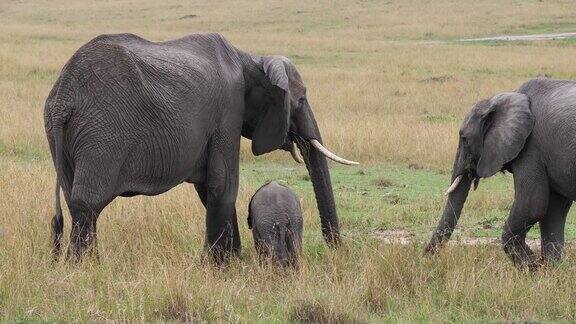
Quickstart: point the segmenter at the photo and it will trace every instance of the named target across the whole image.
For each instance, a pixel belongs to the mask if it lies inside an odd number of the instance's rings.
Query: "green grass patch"
[[[5,143],[0,140],[0,157],[14,158],[18,160],[25,161],[38,161],[43,160],[50,159],[50,154],[47,148],[39,147],[35,145],[24,143]]]
[[[346,231],[366,234],[377,229],[408,229],[416,234],[420,239],[425,240],[436,224],[441,214],[445,201],[444,191],[449,186],[450,176],[433,170],[419,169],[396,165],[345,167],[332,165],[331,170],[332,182],[340,218]],[[481,180],[478,191],[471,191],[455,235],[500,237],[502,227],[511,207],[513,199],[513,180],[511,174],[499,174],[491,178]],[[241,167],[241,184],[256,190],[259,186],[274,180],[282,182],[291,188],[310,206],[315,207],[313,189],[305,167],[300,165],[289,166],[264,162],[244,163]],[[576,219],[569,216],[566,231],[567,238],[572,239],[576,238]],[[537,225],[530,233],[529,237],[539,237]]]

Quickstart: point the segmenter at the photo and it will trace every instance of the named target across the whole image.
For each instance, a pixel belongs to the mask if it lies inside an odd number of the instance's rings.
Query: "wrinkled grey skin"
[[[309,144],[310,139],[323,140],[306,97],[306,88],[296,68],[286,57],[252,55],[235,48],[219,34],[195,34],[171,41],[155,43],[131,34],[99,36],[80,48],[65,65],[46,102],[45,109],[45,127],[57,175],[56,213],[53,219],[53,248],[55,256],[59,254],[63,229],[63,221],[58,192],[61,187],[72,216],[71,239],[67,256],[76,258],[86,252],[96,252],[96,221],[101,211],[117,196],[158,195],[183,182],[193,183],[206,210],[206,247],[218,262],[241,250],[235,206],[238,189],[240,136],[252,139],[252,153],[259,155],[278,149],[288,149],[294,140],[302,153],[313,184],[325,239],[331,246],[339,243],[339,226],[326,158]]]
[[[452,181],[459,175],[464,175],[462,182],[448,197],[443,214],[426,250],[432,252],[438,249],[450,236],[455,227],[472,183],[476,186],[480,178],[487,178],[502,170],[513,173],[515,190],[514,203],[503,229],[502,240],[503,249],[516,265],[536,269],[539,263],[525,241],[526,233],[536,222],[540,223],[542,263],[554,262],[561,259],[564,242],[564,227],[567,214],[576,194],[576,82],[550,79],[536,79],[527,82],[514,92],[500,94],[490,99],[477,102],[465,119],[460,130],[460,140],[452,172]]]
[[[252,231],[256,248],[261,260],[271,259],[273,262],[282,266],[296,266],[302,245],[302,235],[303,221],[301,207],[298,197],[288,188],[276,182],[271,182],[261,187],[254,195],[251,200],[249,205],[248,226]]]

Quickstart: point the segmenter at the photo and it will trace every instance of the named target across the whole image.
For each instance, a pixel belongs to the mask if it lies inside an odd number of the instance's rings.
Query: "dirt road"
[[[565,33],[560,33],[542,34],[520,35],[510,35],[490,37],[479,38],[463,39],[458,40],[464,42],[491,41],[530,41],[553,40],[576,38],[576,32],[569,32]]]

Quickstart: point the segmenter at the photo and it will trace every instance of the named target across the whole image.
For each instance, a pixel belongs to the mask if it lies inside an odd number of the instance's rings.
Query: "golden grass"
[[[43,145],[42,114],[38,113],[49,90],[61,67],[77,48],[91,38],[102,33],[133,32],[152,40],[164,40],[199,31],[219,31],[241,49],[262,54],[283,54],[293,59],[301,71],[309,89],[309,95],[327,142],[336,151],[366,163],[384,160],[406,163],[422,163],[426,166],[445,170],[449,166],[456,137],[454,133],[462,116],[476,100],[499,92],[514,89],[527,79],[545,74],[569,78],[575,70],[572,60],[572,48],[568,46],[504,46],[458,45],[406,40],[449,39],[527,30],[533,31],[571,27],[570,3],[547,4],[538,2],[517,4],[513,2],[503,4],[499,1],[477,1],[424,3],[417,1],[383,3],[335,1],[326,6],[302,1],[279,2],[253,1],[196,3],[144,1],[133,4],[121,1],[92,3],[35,1],[25,3],[5,3],[1,5],[0,54],[0,120],[3,126],[0,132],[0,143],[12,150],[26,148],[32,150]],[[420,82],[434,76],[451,76],[450,80],[442,84]],[[192,13],[198,17],[180,19]]]
[[[1,203],[3,227],[1,235],[0,264],[0,315],[4,318],[27,320],[100,321],[209,321],[234,322],[302,321],[317,320],[336,323],[405,321],[541,320],[560,319],[573,322],[576,308],[572,301],[574,292],[569,283],[573,280],[574,264],[569,262],[534,275],[514,270],[497,247],[449,247],[436,258],[422,257],[420,245],[391,246],[372,239],[361,233],[347,232],[344,246],[336,251],[326,249],[320,237],[317,222],[311,216],[314,207],[306,203],[306,243],[301,268],[295,272],[283,272],[268,268],[260,268],[250,240],[245,239],[242,257],[219,269],[201,262],[203,211],[190,186],[181,186],[168,194],[152,198],[118,199],[104,212],[99,223],[100,261],[72,265],[62,262],[51,264],[46,240],[47,224],[42,216],[50,213],[51,196],[46,195],[52,183],[48,162],[18,162],[2,160],[0,165],[5,172],[0,177],[3,189],[16,182],[19,187],[11,189]],[[247,201],[252,190],[242,189],[240,201]],[[241,221],[242,237],[249,237],[248,229]],[[573,250],[569,250],[568,259],[576,257]],[[15,174],[19,175],[18,181],[11,177]]]
[[[384,178],[363,184],[361,178],[346,174],[336,191],[344,227],[345,247],[334,252],[326,249],[321,237],[313,197],[303,196],[305,219],[305,244],[302,268],[294,274],[258,267],[245,222],[246,204],[260,182],[245,178],[240,189],[238,209],[244,246],[242,258],[221,269],[201,263],[205,213],[191,186],[181,186],[161,196],[115,200],[102,214],[98,224],[101,261],[72,266],[63,263],[49,264],[48,225],[52,213],[54,173],[45,141],[42,105],[63,64],[79,46],[100,33],[132,32],[152,40],[165,40],[200,31],[219,31],[240,49],[261,54],[284,54],[295,62],[307,85],[310,99],[328,147],[346,157],[361,161],[368,171],[392,164],[445,172],[450,169],[460,120],[475,101],[515,87],[538,74],[570,79],[575,74],[574,49],[569,42],[520,43],[503,45],[453,43],[454,39],[510,33],[565,31],[575,27],[576,3],[565,1],[333,1],[328,2],[243,0],[237,1],[46,1],[0,2],[0,252],[0,319],[84,321],[287,321],[363,322],[400,321],[575,320],[573,250],[561,266],[533,275],[514,270],[497,247],[450,247],[437,258],[422,258],[420,246],[388,246],[369,237],[372,227],[411,227],[428,234],[444,202],[435,181],[429,193],[409,199],[401,193],[420,188],[434,172],[423,171],[417,181],[396,179],[369,196],[361,193],[365,186],[380,184]],[[471,198],[463,222],[464,228],[474,226],[479,220],[504,217],[510,204],[510,183],[502,179],[486,182]],[[245,166],[261,160],[289,162],[286,153],[274,153],[262,158],[252,158],[246,141],[242,153]],[[434,77],[445,77],[445,82],[425,81]]]

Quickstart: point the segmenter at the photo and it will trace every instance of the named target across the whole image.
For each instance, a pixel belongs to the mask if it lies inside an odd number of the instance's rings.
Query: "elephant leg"
[[[241,249],[240,237],[238,227],[236,209],[235,205],[238,191],[238,179],[239,175],[238,160],[238,154],[232,155],[229,150],[215,149],[210,155],[208,166],[206,193],[206,239],[205,248],[212,256],[216,263],[220,263],[228,259],[231,254],[239,254]]]
[[[205,208],[207,207],[207,189],[205,184],[203,183],[197,183],[199,184],[194,184],[194,186],[201,201]]]
[[[222,206],[217,199],[211,200],[210,208],[208,208],[208,190],[205,184],[201,183],[199,184],[194,184],[195,188],[202,203],[207,210],[206,223],[207,232],[206,233],[206,250],[211,253],[216,263],[223,262],[231,252],[236,253],[240,251],[240,242],[235,205],[226,205]],[[235,246],[234,242],[238,243]],[[229,240],[231,236],[232,241]]]
[[[72,225],[70,237],[70,243],[67,258],[72,261],[78,261],[85,255],[89,255],[97,257],[97,243],[96,224],[98,213],[97,213],[84,203],[80,201],[76,201],[72,205],[70,209],[72,216]]]
[[[564,229],[567,215],[571,206],[572,201],[554,192],[551,192],[548,205],[548,209],[544,218],[540,221],[541,237],[541,245],[542,259],[543,263],[552,263],[559,262],[562,257],[562,252],[564,244]]]
[[[70,243],[67,255],[67,259],[73,261],[78,261],[85,255],[89,255],[98,258],[97,245],[97,234],[96,225],[98,216],[108,203],[113,200],[115,187],[118,176],[117,168],[115,168],[105,161],[94,159],[87,163],[78,162],[75,173],[69,205],[72,221],[72,225],[70,237]],[[101,156],[108,156],[104,154]]]
[[[216,263],[220,263],[228,259],[231,254],[239,254],[241,249],[240,238],[235,207],[235,203],[223,203],[220,201],[215,201],[212,203],[209,202],[207,209],[206,226],[206,248],[212,255]]]
[[[531,270],[535,270],[538,266],[534,254],[525,241],[527,233],[534,224],[543,218],[547,211],[549,192],[547,176],[544,169],[537,166],[526,167],[521,166],[514,169],[515,195],[514,203],[508,218],[503,228],[502,241],[503,249],[517,267],[522,267],[526,266]]]
[[[530,248],[525,242],[526,234],[537,221],[538,220],[529,219],[519,216],[517,211],[512,211],[504,227],[502,238],[503,249],[517,267],[527,266],[531,269],[536,269],[537,266],[534,254]]]

